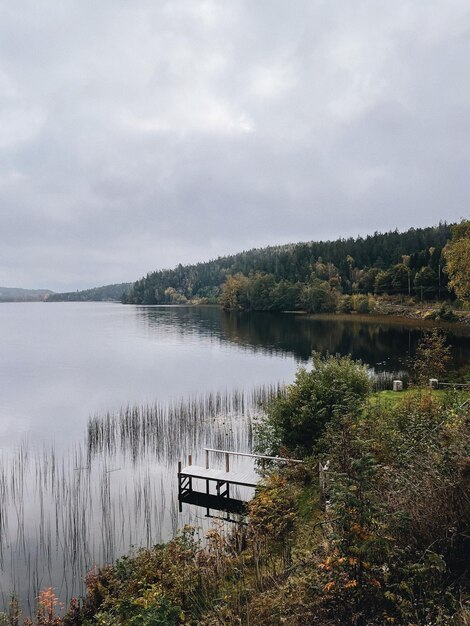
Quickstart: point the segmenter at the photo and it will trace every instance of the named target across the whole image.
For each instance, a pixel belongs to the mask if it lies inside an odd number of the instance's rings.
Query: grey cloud
[[[148,271],[271,243],[341,236],[455,220],[467,214],[470,185],[468,174],[470,110],[470,13],[464,0],[332,2],[229,1],[71,0],[0,1],[0,284],[71,289],[135,279]]]

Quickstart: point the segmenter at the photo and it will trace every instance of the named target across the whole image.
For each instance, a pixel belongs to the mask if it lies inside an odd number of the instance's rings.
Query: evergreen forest
[[[119,301],[129,292],[132,286],[132,283],[119,283],[80,291],[61,293],[52,293],[47,297],[47,301],[51,302],[66,301]]]
[[[437,227],[413,228],[401,233],[397,231],[363,237],[273,246],[251,250],[205,262],[152,272],[134,283],[129,293],[123,296],[123,302],[133,304],[180,304],[191,302],[220,304],[226,309],[279,311],[300,309],[312,312],[332,311],[338,307],[338,295],[382,294],[416,296],[421,299],[446,299],[450,297],[443,250],[452,235],[452,226],[442,222]],[[347,310],[350,304],[346,301],[343,305]]]

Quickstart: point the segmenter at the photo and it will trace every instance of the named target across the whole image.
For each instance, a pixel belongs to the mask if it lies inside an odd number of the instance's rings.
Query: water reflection
[[[294,314],[248,313],[226,313],[215,307],[137,307],[136,314],[141,323],[145,324],[150,332],[178,332],[183,338],[199,335],[274,356],[289,355],[303,362],[308,361],[313,350],[345,355],[349,354],[372,366],[377,371],[393,371],[406,367],[408,357],[414,353],[417,344],[424,330],[432,327],[428,323],[398,323],[394,320],[372,318],[359,320],[353,317],[346,319],[334,316],[323,318]],[[458,329],[444,329],[452,346],[454,365],[458,367],[468,362],[470,355],[470,336],[466,328]]]
[[[207,530],[209,525],[204,512],[193,506],[186,506],[178,514],[177,462],[192,454],[195,464],[204,464],[204,447],[252,452],[253,424],[261,414],[260,404],[268,401],[278,389],[264,388],[203,395],[175,403],[132,406],[113,413],[93,418],[89,421],[85,441],[63,451],[52,445],[39,449],[25,442],[20,447],[0,459],[0,611],[7,609],[11,592],[19,598],[24,609],[31,614],[41,588],[53,586],[63,601],[68,602],[72,596],[84,593],[83,576],[96,564],[110,563],[134,546],[151,546],[169,539],[186,523]],[[235,471],[245,471],[252,468],[252,459],[237,457],[231,462]],[[233,489],[232,498],[245,500],[252,497],[253,489],[239,487]],[[222,467],[220,459],[214,458],[213,467]]]

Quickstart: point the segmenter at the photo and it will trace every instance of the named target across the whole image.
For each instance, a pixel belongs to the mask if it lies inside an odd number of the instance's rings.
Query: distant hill
[[[52,293],[48,296],[47,301],[50,302],[75,301],[121,301],[124,295],[127,296],[131,289],[133,283],[120,283],[78,291],[62,293]]]
[[[53,294],[52,290],[40,289],[28,289],[18,288],[0,287],[0,302],[29,302],[44,301],[49,296]]]

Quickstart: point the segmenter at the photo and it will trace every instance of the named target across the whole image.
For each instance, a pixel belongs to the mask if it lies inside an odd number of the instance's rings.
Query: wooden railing
[[[302,460],[287,458],[253,454],[249,453],[236,452],[225,450],[208,448],[204,448],[205,452],[205,465],[206,469],[209,469],[209,453],[217,453],[225,455],[225,471],[228,472],[230,471],[230,467],[229,456],[239,456],[262,460],[267,461],[267,460],[271,461],[291,463],[301,463],[305,462]]]
[[[470,388],[470,382],[468,383],[451,383],[438,381],[437,385],[438,385],[439,388],[442,387],[467,388]]]

